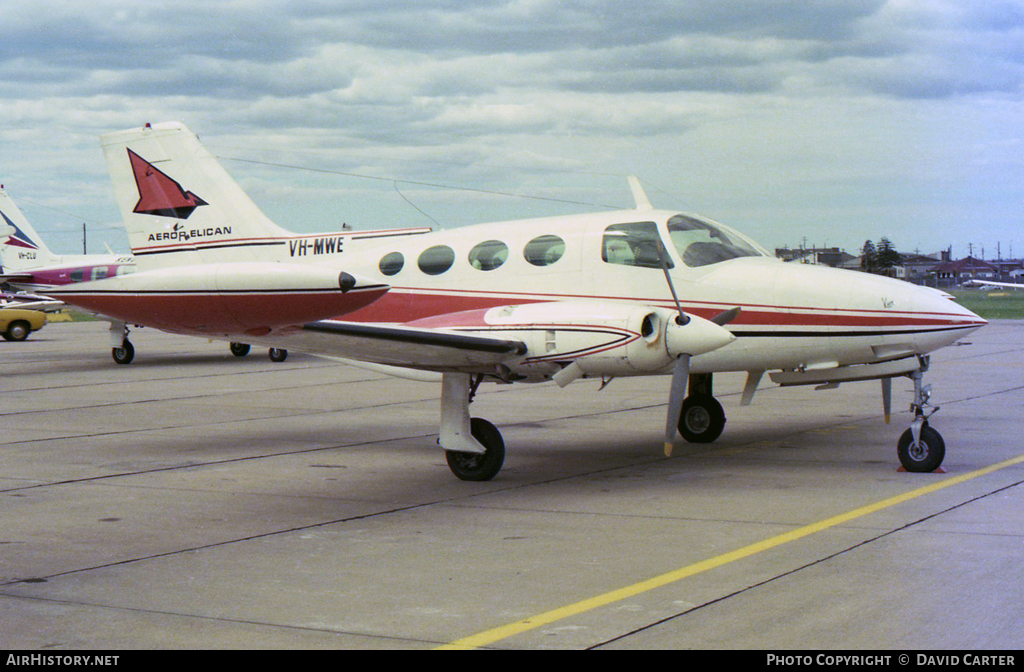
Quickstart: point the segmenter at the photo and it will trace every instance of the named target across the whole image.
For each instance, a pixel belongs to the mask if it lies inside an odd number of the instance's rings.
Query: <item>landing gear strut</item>
[[[914,383],[914,398],[910,408],[916,415],[910,426],[900,437],[897,448],[898,456],[903,467],[909,472],[933,472],[939,468],[945,456],[945,445],[941,435],[928,425],[928,418],[940,409],[927,403],[931,394],[931,385],[923,385],[923,375],[928,369],[930,359],[926,356],[921,356],[919,369],[908,374]]]
[[[472,379],[469,374],[453,373],[444,373],[442,377],[441,412],[440,432],[438,442],[445,449],[448,466],[460,480],[473,481],[486,481],[492,479],[502,468],[505,452],[504,443],[500,433],[494,425],[485,419],[469,417],[469,405],[482,378]]]

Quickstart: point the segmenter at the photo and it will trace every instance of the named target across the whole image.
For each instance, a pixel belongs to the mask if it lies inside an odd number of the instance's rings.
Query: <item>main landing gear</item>
[[[133,361],[135,354],[135,349],[128,337],[130,331],[126,323],[120,322],[112,322],[109,330],[111,346],[111,354],[114,361],[120,365],[125,365],[129,364]]]
[[[445,450],[449,468],[462,481],[486,481],[491,479],[502,469],[505,453],[505,446],[499,430],[491,423],[481,418],[469,418],[469,406],[483,377],[459,373],[444,373],[442,377],[441,416],[439,443]]]
[[[712,383],[712,374],[691,374],[689,379],[688,394],[683,403],[678,422],[678,431],[683,438],[692,443],[712,443],[719,437],[724,429],[726,419],[723,407],[713,396]]]
[[[929,368],[929,359],[926,355],[919,357],[920,368],[908,374],[914,384],[914,398],[910,408],[916,415],[910,426],[900,437],[897,447],[897,454],[904,469],[909,472],[934,472],[941,466],[945,455],[945,445],[941,435],[928,425],[928,418],[940,409],[927,403],[931,394],[931,387],[923,385],[923,375]]]
[[[231,342],[229,348],[231,353],[237,357],[245,357],[250,353],[251,345],[238,342]],[[282,362],[286,360],[288,353],[287,349],[269,348],[268,355],[271,361],[276,362]]]

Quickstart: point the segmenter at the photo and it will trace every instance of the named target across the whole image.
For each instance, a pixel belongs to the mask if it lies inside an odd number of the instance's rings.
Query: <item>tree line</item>
[[[883,237],[876,246],[871,240],[867,240],[862,248],[861,263],[862,270],[871,273],[887,274],[890,269],[901,264],[900,255],[888,238]]]

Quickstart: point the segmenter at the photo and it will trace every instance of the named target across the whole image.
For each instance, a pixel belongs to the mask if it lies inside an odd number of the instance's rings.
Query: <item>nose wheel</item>
[[[916,431],[914,427],[907,429],[900,437],[897,448],[898,456],[903,467],[910,472],[920,472],[924,473],[936,471],[941,465],[945,455],[945,444],[940,434],[929,426],[926,421]]]

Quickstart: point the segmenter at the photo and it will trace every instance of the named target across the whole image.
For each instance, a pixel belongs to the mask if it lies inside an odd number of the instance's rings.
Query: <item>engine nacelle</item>
[[[677,324],[675,310],[629,303],[574,301],[530,304],[493,308],[484,312],[482,321],[487,325],[478,332],[498,337],[521,340],[527,347],[526,355],[510,367],[514,373],[529,377],[550,377],[570,365],[580,375],[613,377],[668,372],[680,354],[698,355],[721,347],[735,339],[726,329],[693,315],[683,324]]]

